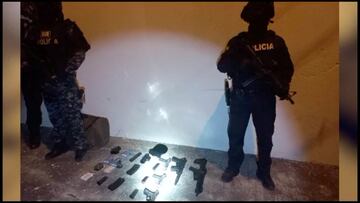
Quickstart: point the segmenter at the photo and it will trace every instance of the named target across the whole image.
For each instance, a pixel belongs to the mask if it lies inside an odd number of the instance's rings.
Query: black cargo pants
[[[244,153],[243,149],[245,132],[249,121],[250,115],[252,115],[254,125],[256,130],[258,153],[258,159],[257,161],[259,173],[270,173],[271,162],[271,158],[270,156],[273,144],[272,141],[272,136],[274,132],[274,125],[276,114],[276,99],[274,93],[266,89],[251,89],[246,91],[234,90],[231,94],[231,101],[229,111],[228,135],[229,139],[228,162],[228,169],[238,173],[244,158]]]
[[[41,74],[35,71],[23,71],[22,69],[21,74],[21,89],[24,99],[27,110],[26,123],[28,128],[30,132],[30,136],[40,136],[40,126],[42,122],[42,118],[41,105],[43,101],[41,86]]]

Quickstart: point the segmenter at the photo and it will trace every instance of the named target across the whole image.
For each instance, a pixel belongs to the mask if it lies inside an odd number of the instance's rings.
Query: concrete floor
[[[158,143],[138,140],[111,137],[109,143],[105,146],[97,149],[93,148],[86,155],[83,161],[79,163],[74,161],[74,153],[70,151],[52,160],[44,160],[44,155],[49,151],[43,143],[37,150],[29,150],[24,142],[22,142],[21,177],[21,200],[25,201],[34,200],[57,200],[72,201],[76,200],[113,201],[117,200],[126,201],[136,200],[145,201],[146,197],[143,193],[145,186],[153,181],[151,175],[155,172],[151,169],[158,161],[158,157],[153,157],[147,162],[140,164],[140,158]],[[166,172],[166,178],[161,182],[156,200],[175,201],[237,201],[270,200],[274,201],[283,200],[298,200],[302,201],[317,200],[339,200],[338,167],[336,166],[301,162],[274,158],[271,173],[276,186],[275,192],[266,190],[256,178],[255,174],[256,168],[255,155],[246,155],[239,175],[230,183],[221,182],[220,177],[226,165],[227,156],[226,152],[213,150],[174,145],[167,145],[168,151],[163,156],[182,158],[186,157],[187,161],[182,175],[177,185],[174,185],[175,173],[169,170],[174,163],[172,161]],[[208,159],[207,168],[207,174],[204,181],[203,192],[196,196],[194,191],[197,182],[193,180],[193,175],[189,168],[190,166],[199,167],[192,162],[198,158],[204,158]],[[93,169],[96,164],[105,160],[110,157],[121,157],[123,168],[104,168],[98,172]],[[106,188],[119,177],[125,178],[125,182],[120,187],[113,191]],[[125,172],[136,163],[140,165],[139,169],[132,177]],[[118,144],[122,148],[118,155],[110,155],[110,149]],[[143,154],[133,162],[128,161],[137,151]],[[105,175],[109,178],[100,186],[95,183]],[[92,177],[87,180],[80,179],[85,173],[93,173]],[[135,188],[140,189],[133,200],[129,196]],[[149,179],[144,184],[140,182],[146,175],[150,175]],[[157,170],[161,172],[161,164]]]

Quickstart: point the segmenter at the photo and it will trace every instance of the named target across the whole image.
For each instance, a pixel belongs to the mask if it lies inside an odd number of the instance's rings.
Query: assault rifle
[[[180,159],[174,156],[172,157],[172,161],[176,162],[176,165],[175,166],[171,166],[171,171],[175,171],[177,175],[175,181],[175,186],[178,183],[179,179],[182,174],[184,168],[187,161],[187,159],[185,158]]]
[[[243,82],[242,86],[245,87],[247,86],[254,81],[266,75],[270,77],[273,83],[274,90],[277,95],[285,89],[283,85],[279,80],[272,72],[272,71],[264,67],[266,67],[266,66],[263,62],[257,55],[250,45],[242,41],[241,45],[245,47],[250,54],[250,55],[254,61],[255,60],[257,64],[258,65],[254,67],[257,69],[256,74],[256,76],[244,82]],[[292,98],[296,93],[296,91],[291,91],[282,99],[288,100],[291,104],[295,104]],[[273,61],[274,65],[277,63]]]

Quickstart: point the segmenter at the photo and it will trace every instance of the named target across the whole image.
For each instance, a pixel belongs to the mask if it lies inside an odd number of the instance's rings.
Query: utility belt
[[[255,94],[266,93],[273,92],[272,88],[270,86],[263,84],[259,85],[250,85],[246,87],[241,87],[241,85],[237,86],[236,84],[230,91],[232,95],[241,95],[239,96],[251,95]]]
[[[246,96],[257,95],[267,93],[272,93],[274,92],[271,86],[271,85],[266,82],[253,82],[256,80],[250,79],[242,83],[238,83],[238,80],[234,85],[232,80],[229,76],[225,79],[225,99],[227,106],[229,106],[231,102],[231,97]],[[229,84],[229,81],[232,81],[231,83],[232,85]],[[252,82],[247,82],[250,81]],[[245,87],[244,85],[245,82]]]
[[[227,106],[229,106],[231,102],[231,100],[236,98],[237,97],[251,96],[268,94],[273,92],[270,88],[266,87],[253,87],[243,88],[235,87],[237,88],[233,88],[229,89],[227,94],[225,94],[225,97]]]
[[[263,90],[255,89],[239,88],[235,88],[237,89],[233,89],[231,92],[232,95],[237,95],[242,96],[255,94],[261,92],[265,91]]]

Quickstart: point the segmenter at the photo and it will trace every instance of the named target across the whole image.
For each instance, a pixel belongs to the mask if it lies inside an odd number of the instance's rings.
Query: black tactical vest
[[[249,45],[263,63],[266,64],[266,68],[275,73],[280,72],[281,67],[279,65],[282,59],[278,53],[282,51],[283,47],[279,42],[278,38],[273,31],[269,30],[267,33],[261,36],[255,36],[251,35],[247,32],[241,32],[229,42],[229,46],[243,46],[243,44]],[[233,83],[235,88],[242,88],[241,84],[251,78],[255,77],[256,73],[256,68],[250,65],[249,66],[242,68],[232,76],[233,78]],[[269,77],[266,76],[255,81],[249,85],[249,88],[253,87],[258,88],[269,87],[272,83]],[[237,49],[240,50],[239,55],[250,60],[254,58],[245,50],[243,49]]]
[[[90,46],[85,38],[83,34],[76,24],[68,19],[61,22],[57,23],[53,25],[40,25],[35,27],[29,34],[30,47],[36,56],[37,55],[41,58],[45,58],[49,61],[50,65],[57,69],[65,69],[67,61],[74,55],[74,53],[81,50],[86,51],[90,49]]]

